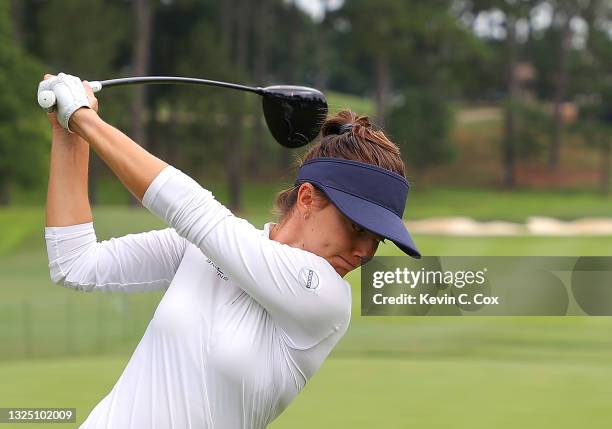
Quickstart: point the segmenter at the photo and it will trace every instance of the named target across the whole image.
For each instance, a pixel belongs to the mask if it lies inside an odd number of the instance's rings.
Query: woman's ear
[[[301,184],[299,189],[296,203],[296,207],[301,217],[306,218],[314,207],[315,191],[314,186],[307,182],[302,184]]]

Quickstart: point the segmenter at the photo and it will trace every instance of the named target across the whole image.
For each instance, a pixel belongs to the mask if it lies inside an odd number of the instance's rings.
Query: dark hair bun
[[[322,136],[333,135],[339,135],[346,131],[342,128],[353,125],[349,122],[344,122],[338,119],[341,118],[333,118],[336,120],[329,120],[323,125],[321,133],[322,133]]]
[[[330,135],[338,135],[343,134],[349,131],[353,131],[361,127],[370,129],[372,126],[367,116],[357,116],[354,112],[346,110],[341,111],[335,116],[329,119],[323,124],[321,132],[323,137]]]

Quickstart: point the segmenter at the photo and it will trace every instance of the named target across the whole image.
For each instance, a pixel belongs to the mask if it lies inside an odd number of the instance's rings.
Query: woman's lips
[[[346,259],[339,255],[338,255],[340,259],[344,262],[346,266],[345,268],[349,271],[353,270],[356,267],[353,265],[349,263]]]

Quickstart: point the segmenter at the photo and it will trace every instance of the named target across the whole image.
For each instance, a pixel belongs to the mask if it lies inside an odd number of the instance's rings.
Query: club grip
[[[50,90],[41,91],[38,95],[38,104],[44,109],[48,112],[52,112],[54,106],[56,102],[56,98],[54,92]]]
[[[56,98],[54,92],[50,90],[41,91],[38,95],[38,104],[44,109],[48,112],[52,112],[56,103]],[[91,81],[93,82],[88,82],[94,93],[99,92],[102,88],[101,82],[97,81]]]
[[[88,82],[94,93],[98,92],[102,89],[102,85],[100,81],[90,81],[92,82]]]

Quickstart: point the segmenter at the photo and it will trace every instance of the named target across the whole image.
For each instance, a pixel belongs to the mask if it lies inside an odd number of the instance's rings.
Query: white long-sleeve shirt
[[[264,428],[281,413],[317,370],[347,329],[350,319],[351,293],[349,284],[340,277],[326,260],[314,254],[269,239],[270,222],[260,231],[243,219],[235,217],[207,191],[179,170],[169,165],[154,180],[143,197],[143,206],[164,219],[171,228],[120,237],[98,243],[92,223],[63,227],[45,227],[51,280],[73,289],[128,292],[167,289],[134,353],[114,387],[91,412],[81,428]]]

